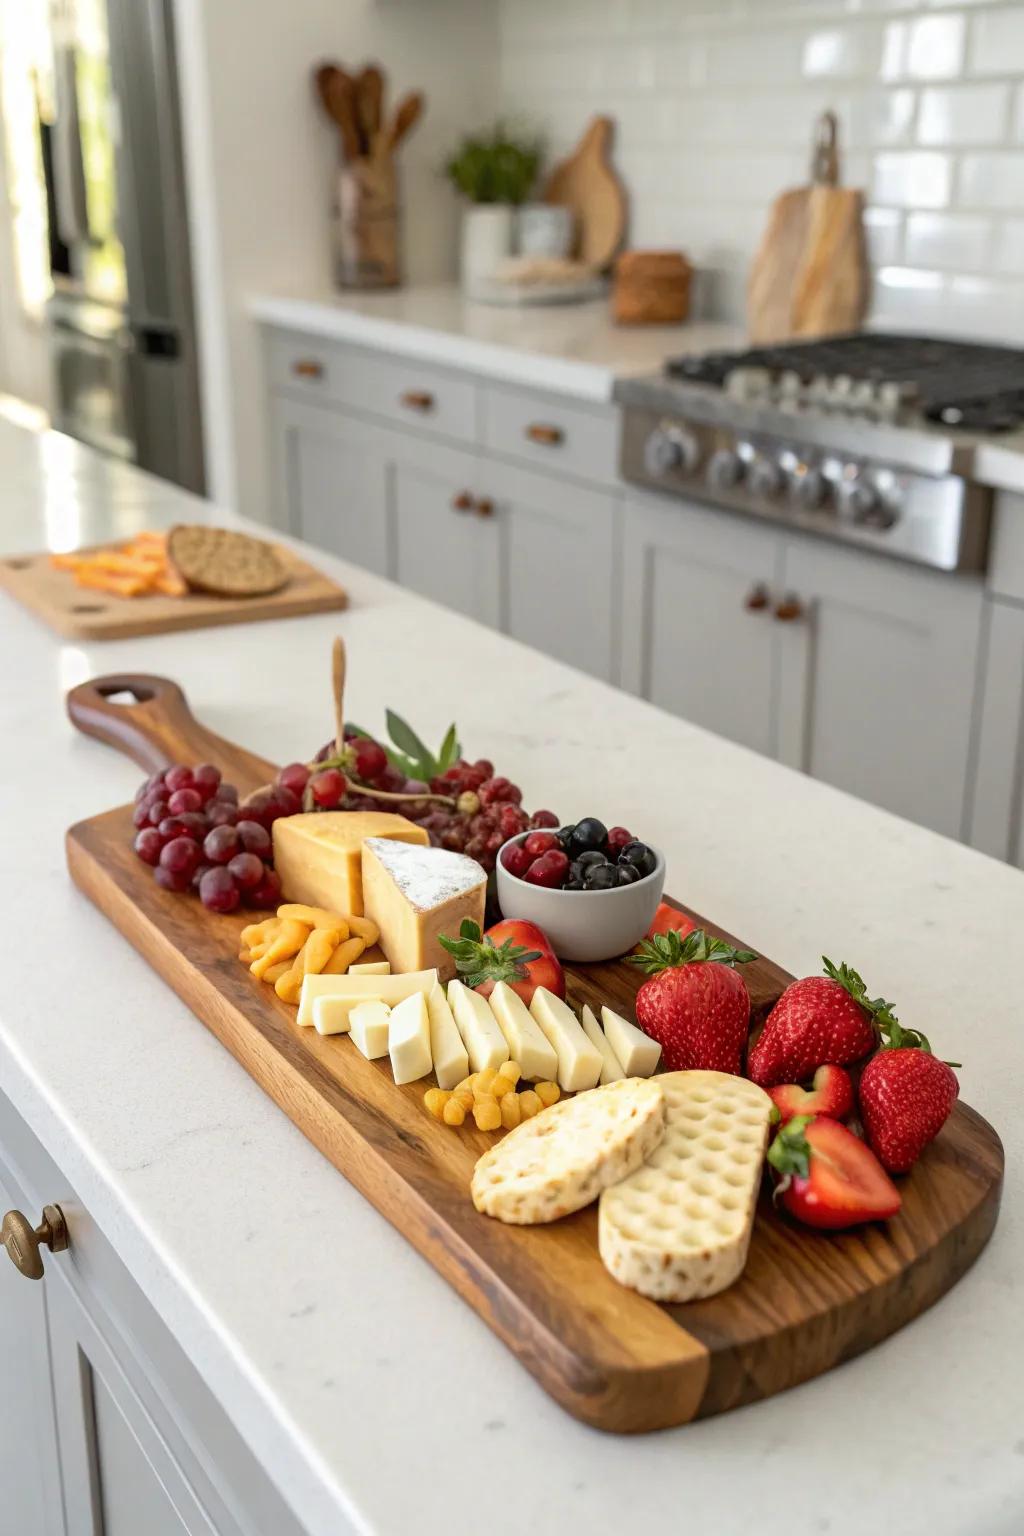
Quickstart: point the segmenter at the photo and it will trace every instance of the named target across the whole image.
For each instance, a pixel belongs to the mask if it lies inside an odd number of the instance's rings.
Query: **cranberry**
[[[309,782],[309,787],[315,803],[322,808],[334,808],[339,804],[345,792],[346,780],[339,770],[332,768],[323,771],[313,776]]]
[[[277,786],[286,788],[301,799],[309,778],[309,771],[304,763],[294,762],[281,769],[277,776]]]
[[[509,845],[502,857],[503,866],[514,876],[520,879],[524,878],[533,861],[531,855],[527,853],[524,844],[520,842]]]
[[[529,823],[532,828],[556,828],[560,825],[559,820],[551,811],[542,809],[534,813]]]
[[[559,848],[550,850],[533,861],[525,876],[527,882],[550,888],[559,888],[564,884],[569,868],[569,860],[566,854]]]
[[[634,841],[632,834],[620,825],[610,828],[607,834],[607,848],[610,859],[615,857],[626,845]]]
[[[522,845],[528,854],[532,857],[537,857],[552,850],[562,848],[555,834],[549,831],[534,831],[527,836]]]

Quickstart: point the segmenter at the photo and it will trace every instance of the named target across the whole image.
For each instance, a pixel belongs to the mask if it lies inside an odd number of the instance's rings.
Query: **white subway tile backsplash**
[[[934,209],[944,207],[949,201],[952,177],[952,164],[949,156],[935,152],[916,151],[878,154],[875,159],[872,195],[876,202],[911,208]]]
[[[847,78],[873,72],[877,69],[881,55],[881,36],[873,30],[860,27],[818,29],[810,33],[804,42],[802,54],[802,70],[806,77]]]
[[[1005,219],[999,227],[995,242],[993,265],[997,271],[1024,279],[1024,218]]]
[[[972,17],[972,43],[969,55],[970,66],[974,73],[999,75],[1020,74],[1024,69],[1024,6],[1004,7],[992,6]]]
[[[963,63],[966,23],[964,17],[953,13],[920,18],[908,23],[905,69],[908,76],[920,80],[949,79],[959,74]]]
[[[899,210],[873,207],[867,207],[864,217],[870,263],[875,267],[896,264],[902,259],[902,250],[904,215]]]
[[[960,168],[959,201],[966,206],[1003,209],[1016,212],[1024,209],[1024,152],[994,153],[970,154],[963,157]]]
[[[918,115],[917,138],[920,144],[958,146],[999,143],[1005,137],[1009,107],[1010,87],[1006,84],[979,84],[929,88],[922,91]]]
[[[905,260],[909,266],[966,271],[983,270],[987,263],[992,237],[991,220],[981,216],[913,211],[907,215],[904,246]]]

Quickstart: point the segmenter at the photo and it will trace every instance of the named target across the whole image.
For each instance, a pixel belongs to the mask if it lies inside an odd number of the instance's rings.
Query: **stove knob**
[[[736,485],[742,477],[744,465],[740,456],[734,449],[722,448],[715,451],[708,464],[707,475],[708,483],[714,488],[722,491],[727,490]]]
[[[647,439],[644,448],[644,461],[647,472],[652,476],[661,477],[677,472],[689,473],[696,467],[700,456],[699,445],[695,436],[686,429],[661,427],[654,430]]]
[[[780,466],[770,459],[761,458],[755,460],[748,473],[747,482],[751,494],[761,499],[772,500],[780,494],[784,486],[784,476]]]
[[[821,507],[826,498],[829,484],[820,469],[807,469],[795,482],[794,490],[797,501],[804,509],[813,510]]]
[[[840,510],[845,517],[856,523],[871,523],[881,508],[881,502],[877,489],[862,475],[858,474],[849,480],[840,482],[839,489]]]

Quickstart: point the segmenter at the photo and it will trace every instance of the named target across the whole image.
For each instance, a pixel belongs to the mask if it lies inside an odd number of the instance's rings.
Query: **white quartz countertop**
[[[0,593],[6,665],[1,695],[4,954],[17,960],[18,984],[0,989],[0,1084],[56,1161],[312,1536],[336,1536],[345,1519],[386,1536],[445,1536],[468,1520],[504,1534],[617,1533],[679,1525],[714,1536],[742,1536],[782,1517],[788,1536],[1011,1536],[1024,1520],[1024,1227],[1021,1216],[1024,1056],[1019,960],[1024,922],[1024,875],[718,739],[336,560],[316,555],[352,592],[347,613],[97,645],[62,642]],[[679,1430],[621,1439],[582,1427],[557,1407],[441,1279],[316,1151],[67,878],[61,841],[66,824],[130,799],[140,775],[132,763],[72,730],[63,711],[63,691],[89,676],[119,669],[172,675],[210,728],[280,761],[315,749],[330,731],[328,640],[340,626],[348,644],[350,713],[372,729],[388,703],[438,739],[455,713],[470,754],[491,756],[526,792],[567,819],[594,811],[634,828],[667,851],[670,890],[797,974],[817,971],[822,952],[850,961],[962,1070],[963,1097],[994,1123],[1006,1143],[1007,1181],[999,1227],[974,1269],[930,1312],[876,1349],[779,1398]],[[1,543],[7,553],[73,545],[196,514],[202,505],[54,434],[35,436],[0,421]]]
[[[614,383],[621,378],[659,372],[668,356],[742,344],[743,333],[740,327],[714,322],[669,326],[618,327],[611,322],[607,298],[576,304],[499,307],[468,301],[454,285],[401,289],[385,293],[257,295],[249,299],[248,310],[259,321],[314,335],[384,349],[472,371],[503,381],[600,402],[611,401]]]

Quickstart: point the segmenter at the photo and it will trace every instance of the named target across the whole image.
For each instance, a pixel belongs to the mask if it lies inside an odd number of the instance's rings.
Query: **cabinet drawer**
[[[490,387],[483,390],[482,410],[483,442],[488,449],[518,458],[539,468],[605,484],[617,483],[619,413],[614,407],[589,407],[525,390]]]
[[[390,356],[298,333],[274,331],[268,337],[268,370],[272,388],[312,400],[335,403],[373,414],[432,435],[469,443],[476,440],[478,386],[470,379],[415,359]]]

